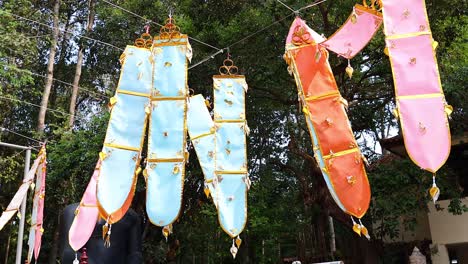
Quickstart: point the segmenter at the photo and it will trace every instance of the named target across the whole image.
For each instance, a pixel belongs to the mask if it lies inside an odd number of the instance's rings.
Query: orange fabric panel
[[[334,157],[326,160],[327,168],[331,176],[332,183],[338,197],[344,206],[348,211],[348,213],[359,218],[363,217],[368,209],[370,201],[370,191],[369,184],[361,157],[360,152],[348,153],[347,155]]]
[[[300,78],[305,96],[317,95],[338,89],[333,75],[328,68],[328,55],[325,49],[322,47],[320,58],[318,62],[316,62],[316,53],[318,50],[317,45],[311,45],[299,49],[293,50],[292,53],[294,57],[296,65],[301,65],[297,68]]]
[[[343,103],[343,99],[340,94],[332,71],[328,61],[328,51],[314,43],[309,43],[288,50],[293,70],[306,101],[304,103],[317,136],[318,142],[314,142],[318,147],[323,156],[325,163],[323,170],[327,172],[330,177],[334,191],[348,214],[360,218],[364,216],[370,204],[370,188],[366,173],[362,156],[355,139]]]
[[[316,131],[318,139],[319,140],[323,155],[328,155],[332,153],[336,153],[356,147],[356,142],[350,128],[347,116],[340,101],[339,95],[323,99],[319,99],[307,102],[308,107],[311,114],[311,119]]]

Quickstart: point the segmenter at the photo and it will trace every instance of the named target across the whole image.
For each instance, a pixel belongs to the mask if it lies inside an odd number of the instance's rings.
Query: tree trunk
[[[75,118],[75,112],[77,96],[78,96],[79,85],[81,74],[85,45],[83,39],[80,46],[75,73],[71,98],[69,111],[70,115],[69,124],[69,129],[72,130]],[[88,9],[89,10],[87,22],[86,35],[87,35],[91,32],[94,22],[94,12],[95,0],[89,0]]]
[[[59,210],[57,218],[57,224],[54,231],[53,238],[52,246],[50,250],[49,259],[49,264],[53,264],[57,263],[57,256],[59,245],[61,218],[62,212],[63,211]]]
[[[3,263],[8,264],[9,252],[10,247],[11,235],[11,230],[9,230],[9,233],[7,243],[5,255],[5,262]]]
[[[57,48],[57,42],[59,31],[59,16],[60,0],[55,0],[54,8],[53,31],[48,62],[47,71],[47,78],[42,98],[41,105],[38,118],[38,122],[37,131],[41,133],[44,132],[45,126],[45,119],[48,103],[50,93],[53,81],[53,75],[55,59],[55,56]]]

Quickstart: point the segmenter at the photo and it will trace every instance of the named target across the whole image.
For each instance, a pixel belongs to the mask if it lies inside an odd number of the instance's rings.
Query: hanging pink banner
[[[46,163],[47,165],[45,147],[42,147],[41,152],[44,154],[42,159],[37,170],[36,184],[35,189],[33,201],[32,220],[28,242],[29,247],[28,254],[28,262],[31,263],[33,252],[35,260],[37,260],[40,252],[42,237],[44,231],[43,227],[44,207],[46,176]]]
[[[440,192],[435,183],[435,173],[446,161],[450,153],[451,140],[448,117],[453,108],[446,103],[441,84],[435,52],[437,44],[432,38],[424,0],[407,0],[403,1],[389,0],[382,0],[386,41],[386,45],[393,72],[397,108],[395,114],[399,118],[406,149],[412,161],[422,169],[434,173],[433,183],[430,194],[435,202]]]
[[[382,24],[382,14],[374,9],[368,8],[361,5],[355,5],[352,13],[341,27],[331,36],[326,41],[319,43],[329,50],[338,54],[338,55],[347,59],[351,59],[355,56],[368,44]]]
[[[101,164],[101,159],[99,159],[94,171],[91,179],[84,194],[80,203],[75,212],[75,216],[72,224],[69,231],[69,243],[71,247],[74,251],[80,250],[87,242],[91,236],[97,222],[99,214],[99,211],[97,207],[96,186],[99,175]]]

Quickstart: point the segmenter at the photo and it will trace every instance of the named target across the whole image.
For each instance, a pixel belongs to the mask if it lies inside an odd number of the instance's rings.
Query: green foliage
[[[297,106],[297,93],[294,80],[288,75],[283,58],[285,39],[293,16],[283,19],[291,13],[275,0],[249,1],[197,0],[163,1],[113,0],[115,4],[161,24],[166,20],[170,7],[182,32],[219,48],[228,46],[232,57],[249,84],[247,99],[247,118],[252,132],[249,138],[249,170],[253,184],[249,194],[249,219],[242,237],[243,244],[235,262],[229,254],[231,240],[219,227],[215,208],[202,192],[203,177],[193,149],[187,169],[182,213],[167,244],[159,229],[149,223],[145,214],[145,181],[140,178],[132,207],[140,214],[145,224],[143,249],[146,263],[278,263],[281,258],[298,256],[310,262],[329,261],[327,215],[334,215],[338,244],[337,257],[359,263],[363,256],[356,253],[358,240],[341,219],[330,199],[322,178],[313,161],[309,135],[301,112]],[[65,126],[68,116],[51,112],[47,112],[48,166],[44,243],[39,263],[45,263],[54,253],[54,243],[60,211],[65,205],[79,201],[92,173],[103,141],[108,115],[104,114],[108,98],[114,94],[120,71],[119,57],[122,51],[77,35],[83,34],[87,15],[87,0],[62,2],[60,20],[61,27],[76,34],[60,34],[54,77],[67,82],[73,82],[78,44],[85,43],[85,58],[80,84],[80,90],[77,109],[79,119],[71,132]],[[45,74],[51,29],[14,17],[11,13],[51,25],[52,1],[0,1],[0,95],[20,100],[16,102],[0,98],[0,118],[3,127],[31,136],[36,125],[37,108],[24,102],[39,104],[44,81],[42,77],[30,73]],[[374,143],[393,134],[398,126],[391,113],[394,100],[393,82],[388,58],[383,54],[384,36],[379,32],[368,46],[351,63],[355,70],[354,78],[349,80],[343,71],[348,62],[331,54],[330,62],[342,94],[350,103],[349,116],[356,136],[362,144],[362,149],[372,162],[381,158]],[[428,0],[427,4],[434,38],[440,43],[437,52],[443,85],[449,102],[455,109],[451,122],[454,134],[466,131],[468,93],[466,83],[468,54],[467,5],[464,1]],[[369,174],[373,197],[369,219],[383,223],[371,232],[378,238],[399,236],[399,220],[404,216],[404,228],[413,228],[417,211],[425,210],[428,200],[427,191],[432,178],[407,160],[395,160],[377,167]],[[124,49],[143,32],[144,20],[129,14],[102,1],[97,1],[95,26],[88,36]],[[302,11],[300,15],[318,32],[330,36],[345,21],[356,1],[329,1],[319,6]],[[23,170],[23,155],[3,148],[0,153],[0,206],[4,209],[18,186]],[[189,84],[194,91],[212,97],[212,77],[226,56],[225,52],[189,71]],[[453,199],[448,209],[455,214],[466,212],[467,208],[462,205],[456,172],[444,167],[438,174],[438,184],[444,198]],[[48,108],[67,112],[71,90],[70,85],[55,81]],[[218,51],[193,40],[194,64]],[[7,231],[0,233],[0,242],[11,238],[10,249],[15,245],[15,225],[9,225]],[[3,133],[1,140],[24,145],[37,144],[11,134]],[[307,5],[310,1],[284,1],[295,9]],[[159,32],[159,26],[150,23],[153,36]],[[0,243],[0,258],[7,248]]]

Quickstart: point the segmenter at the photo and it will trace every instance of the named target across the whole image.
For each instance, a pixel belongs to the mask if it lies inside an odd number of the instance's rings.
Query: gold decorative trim
[[[340,96],[340,95],[339,91],[335,90],[337,91],[332,91],[316,96],[308,96],[304,99],[307,101],[311,101],[325,99],[331,97],[336,97]]]
[[[444,94],[438,93],[435,93],[431,94],[426,94],[412,95],[396,96],[396,98],[397,100],[402,99],[420,99],[435,98],[444,97]]]
[[[386,36],[386,39],[389,40],[399,39],[404,38],[420,36],[425,35],[431,35],[433,34],[429,31],[419,31],[421,32],[417,32],[402,34],[390,35]]]
[[[163,96],[159,97],[151,97],[151,101],[164,101],[181,100],[186,100],[187,97],[185,96]]]
[[[246,120],[244,119],[223,119],[219,120],[216,120],[215,123],[245,123]]]
[[[219,170],[215,171],[215,174],[236,174],[234,175],[243,174],[248,174],[248,172],[246,171],[222,171]]]
[[[354,149],[350,149],[327,155],[324,155],[323,157],[324,161],[326,159],[330,159],[336,157],[347,155],[352,153],[359,152],[359,148],[352,148]]]
[[[104,146],[107,147],[119,149],[132,151],[139,152],[140,150],[140,148],[133,147],[116,144],[110,143],[104,143]]]
[[[215,133],[213,132],[210,131],[210,132],[203,133],[199,135],[191,137],[192,142],[193,141],[200,138],[207,136],[212,135]]]
[[[148,97],[149,99],[150,95],[151,94],[148,94],[137,92],[126,90],[119,89],[115,92],[122,94],[138,96],[143,97]]]
[[[185,160],[185,158],[157,158],[155,159],[147,159],[147,162],[156,162],[154,163],[161,162],[184,162]]]

